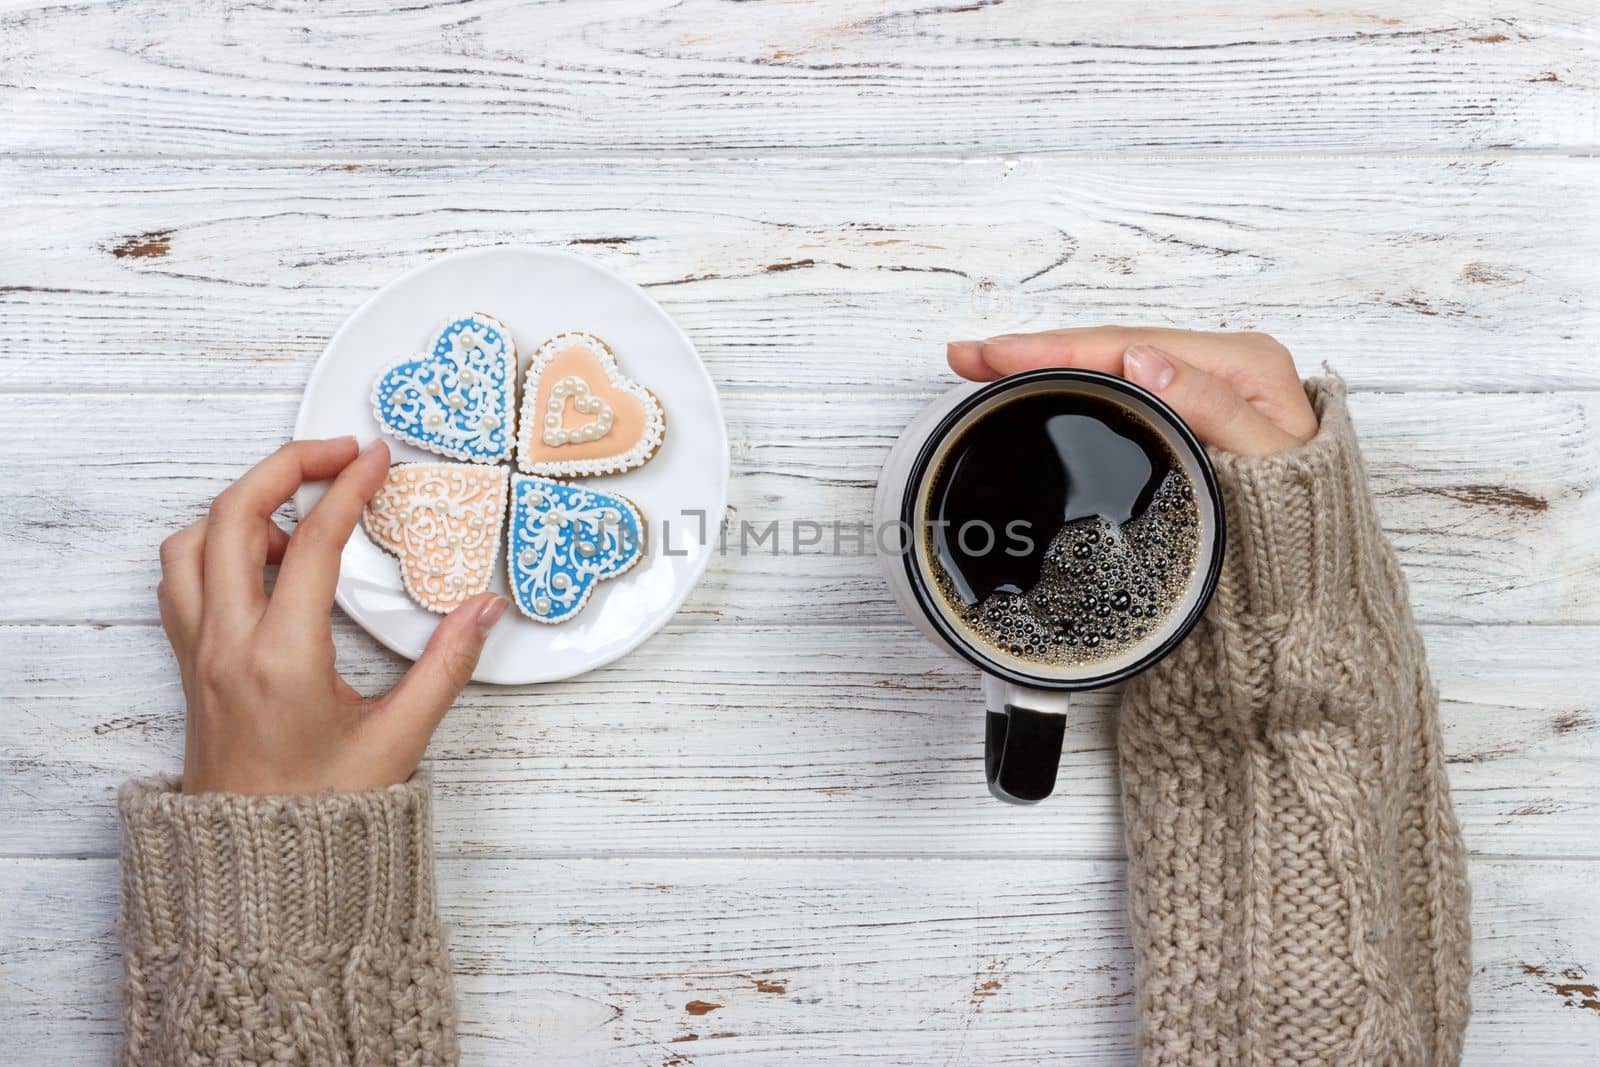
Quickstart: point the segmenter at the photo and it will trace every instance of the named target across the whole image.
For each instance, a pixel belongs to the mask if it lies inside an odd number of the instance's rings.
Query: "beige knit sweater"
[[[1463,853],[1442,770],[1436,707],[1398,567],[1378,531],[1339,386],[1310,384],[1323,428],[1307,447],[1263,460],[1217,456],[1229,518],[1228,564],[1206,620],[1172,656],[1129,686],[1119,729],[1144,1064],[1449,1064],[1457,1059],[1468,1009],[1467,891]],[[180,795],[171,779],[124,786],[124,1063],[150,1067],[214,1064],[431,1065],[457,1062],[449,968],[434,904],[428,781],[422,778],[373,793],[294,798]]]
[[[458,1062],[450,972],[435,907],[428,780],[420,774],[409,783],[371,792],[299,798],[181,794],[172,778],[126,784],[119,797],[123,821],[124,1065],[137,1067],[267,1064],[430,1067]]]
[[[1321,430],[1307,446],[1263,459],[1214,455],[1227,511],[1228,543],[1223,575],[1205,619],[1172,655],[1129,685],[1118,722],[1142,1064],[1435,1065],[1457,1063],[1469,1008],[1468,892],[1464,851],[1443,767],[1436,699],[1395,556],[1380,532],[1339,382],[1307,383]]]

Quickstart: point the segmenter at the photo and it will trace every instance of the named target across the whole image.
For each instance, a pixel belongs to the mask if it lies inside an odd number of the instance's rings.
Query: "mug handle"
[[[987,715],[984,770],[992,795],[1012,803],[1034,803],[1048,797],[1053,790],[1059,767],[1069,702],[1067,693],[1031,689],[985,674],[983,686]]]

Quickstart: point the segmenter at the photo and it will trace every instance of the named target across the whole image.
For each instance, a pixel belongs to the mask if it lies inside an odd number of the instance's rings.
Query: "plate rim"
[[[694,342],[673,317],[642,286],[592,258],[563,249],[508,243],[459,250],[427,259],[375,289],[347,315],[322,349],[302,388],[292,436],[295,441],[305,439],[309,397],[331,361],[332,352],[358,317],[387,293],[421,274],[459,261],[510,252],[566,261],[592,268],[637,294],[655,311],[689,351],[713,409],[717,450],[721,458],[718,481],[718,528],[726,516],[731,469],[731,452],[719,390]],[[707,550],[693,566],[673,609],[652,625],[644,627],[604,657],[579,669],[530,677],[510,677],[475,669],[471,681],[497,685],[538,685],[570,679],[610,665],[630,653],[667,626],[701,582],[714,554],[708,541]],[[342,581],[336,586],[335,603],[362,631],[390,651],[415,663],[415,656],[363,623],[347,602]],[[303,484],[292,496],[297,523],[304,518],[303,497],[307,489]],[[374,426],[376,439],[383,439],[382,428]]]

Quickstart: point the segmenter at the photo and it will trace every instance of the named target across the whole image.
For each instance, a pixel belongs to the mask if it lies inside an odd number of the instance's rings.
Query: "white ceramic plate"
[[[576,676],[623,656],[664,625],[687,598],[709,561],[726,502],[729,459],[726,432],[716,391],[690,340],[644,291],[581,256],[531,248],[499,247],[459,253],[427,263],[380,290],[348,319],[328,344],[306,386],[294,433],[298,439],[355,435],[363,444],[381,435],[371,411],[370,393],[374,380],[391,362],[423,352],[433,333],[449,318],[474,311],[488,312],[504,323],[514,337],[523,369],[539,343],[562,331],[591,331],[611,344],[623,373],[656,392],[667,415],[667,431],[662,448],[645,466],[620,475],[577,481],[624,494],[638,504],[647,522],[647,556],[622,577],[598,583],[588,605],[568,622],[556,626],[533,623],[512,607],[490,636],[474,679],[499,684],[536,683]],[[402,587],[396,559],[373,544],[359,527],[343,551],[337,602],[353,619],[389,649],[415,659],[441,617],[414,605]],[[386,437],[395,461],[444,459]],[[294,498],[300,515],[308,513],[326,487],[305,486]],[[507,594],[503,540],[492,589]],[[663,545],[663,519],[670,525],[670,545]]]

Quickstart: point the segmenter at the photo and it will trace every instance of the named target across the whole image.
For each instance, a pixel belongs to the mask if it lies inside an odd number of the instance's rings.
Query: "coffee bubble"
[[[1041,563],[1037,582],[1025,591],[1001,590],[957,612],[961,621],[981,643],[1050,668],[1076,668],[1117,658],[1148,638],[1175,609],[1191,583],[1200,545],[1200,518],[1192,487],[1182,469],[1174,466],[1165,473],[1144,511],[1119,525],[1097,515],[1063,524],[1051,538]],[[934,578],[947,605],[963,603],[947,571],[934,566]]]

